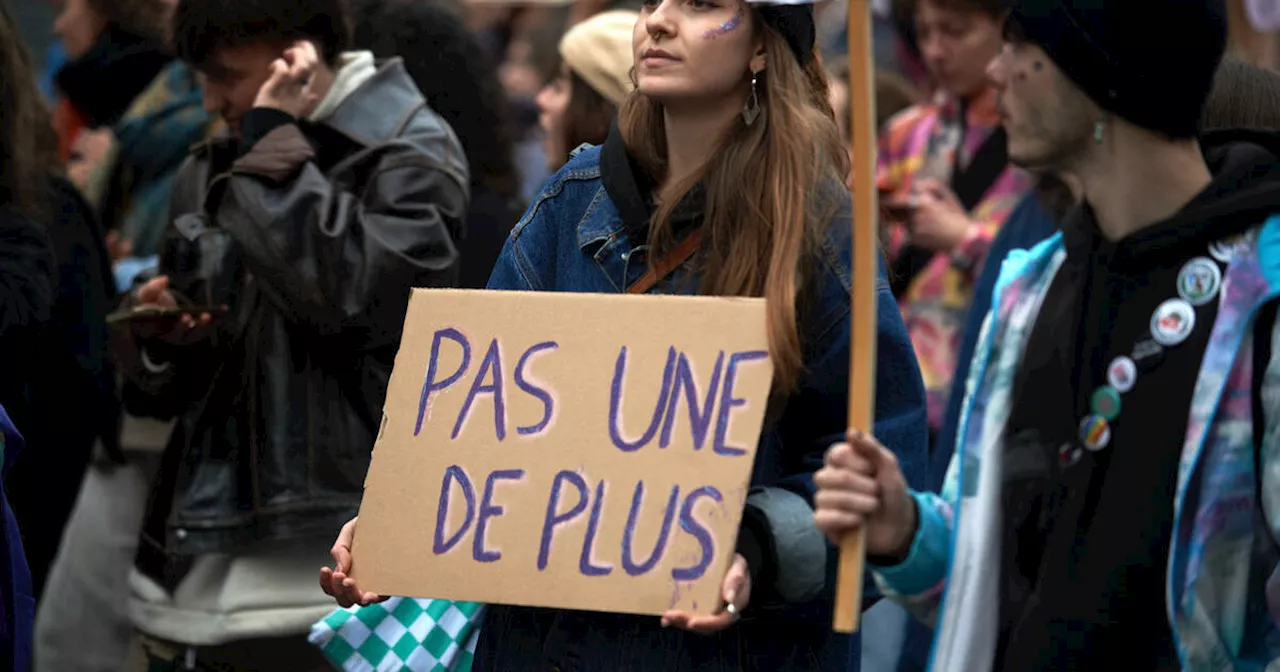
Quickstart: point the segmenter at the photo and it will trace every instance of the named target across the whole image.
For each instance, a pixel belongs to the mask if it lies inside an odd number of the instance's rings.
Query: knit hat
[[[1041,46],[1058,67],[1101,107],[1138,126],[1174,138],[1192,138],[1199,132],[1201,115],[1226,44],[1226,21],[1223,0],[1021,0],[1011,13],[1012,28]]]
[[[816,37],[813,0],[745,0],[749,3],[756,6],[764,22],[778,31],[785,40],[802,67],[806,66],[812,55]]]
[[[559,53],[568,67],[603,97],[616,105],[621,105],[633,88],[630,73],[634,61],[632,45],[633,30],[639,16],[636,11],[616,10],[601,13],[573,26],[560,40]]]

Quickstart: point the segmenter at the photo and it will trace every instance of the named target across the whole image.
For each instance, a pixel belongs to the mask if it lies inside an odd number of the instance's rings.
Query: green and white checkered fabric
[[[321,649],[334,665],[345,672],[470,672],[485,606],[477,603],[395,597],[376,605],[338,609],[312,626],[309,642]]]

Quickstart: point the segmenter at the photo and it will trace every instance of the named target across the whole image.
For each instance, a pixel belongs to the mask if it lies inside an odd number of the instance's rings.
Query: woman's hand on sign
[[[668,611],[661,618],[662,627],[672,626],[706,635],[718,632],[727,628],[739,619],[742,612],[749,604],[751,589],[750,575],[745,558],[737,553],[722,583],[722,597],[724,604],[716,614],[709,616],[699,616],[683,611]]]
[[[815,473],[814,480],[818,489],[815,495],[815,524],[836,544],[846,534],[861,527],[865,528],[866,552],[870,555],[897,560],[905,559],[916,531],[917,515],[914,498],[910,495],[895,455],[871,436],[856,430],[851,432],[847,443],[834,444],[826,453],[824,467]]]
[[[320,571],[320,583],[323,591],[334,598],[343,608],[355,605],[366,606],[384,601],[389,597],[360,591],[352,578],[348,576],[351,568],[351,550],[357,518],[354,518],[343,526],[338,538],[330,552],[335,564],[333,568],[322,567]]]

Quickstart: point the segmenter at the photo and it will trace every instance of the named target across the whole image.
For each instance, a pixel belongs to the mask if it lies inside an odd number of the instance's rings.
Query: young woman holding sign
[[[475,660],[476,670],[814,670],[829,665],[844,670],[849,658],[848,641],[829,632],[835,553],[812,525],[812,476],[832,438],[845,436],[850,320],[850,198],[844,187],[848,161],[828,102],[826,81],[815,51],[812,6],[751,4],[738,0],[646,0],[633,37],[637,91],[627,99],[604,145],[581,152],[554,176],[513,231],[488,286],[495,289],[612,293],[679,292],[766,298],[770,351],[775,371],[771,414],[759,446],[737,551],[723,584],[724,605],[713,617],[671,612],[661,618],[494,606],[484,621]],[[924,394],[913,352],[887,283],[880,278],[875,435],[896,453],[908,480],[921,483],[926,457]],[[374,601],[348,578],[353,520],[333,548],[337,568],[320,573],[324,589],[344,605]]]

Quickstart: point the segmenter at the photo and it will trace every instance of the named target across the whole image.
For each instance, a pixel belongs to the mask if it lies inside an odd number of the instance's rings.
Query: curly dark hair
[[[513,134],[506,97],[497,77],[495,66],[479,40],[468,28],[459,10],[446,0],[355,0],[351,3],[354,43],[358,48],[371,50],[378,57],[400,56],[404,61],[406,69],[432,108],[453,128],[468,156],[473,192],[484,189],[511,199],[518,194],[519,181],[513,158]]]
[[[33,64],[7,1],[0,0],[0,204],[9,206],[41,222],[47,211],[49,182],[57,167],[57,142],[50,115],[35,79]]]
[[[257,43],[283,47],[298,40],[311,40],[317,43],[321,58],[331,66],[340,54],[348,48],[350,38],[344,0],[180,0],[174,12],[172,22],[172,48],[177,57],[199,69],[221,49]]]

